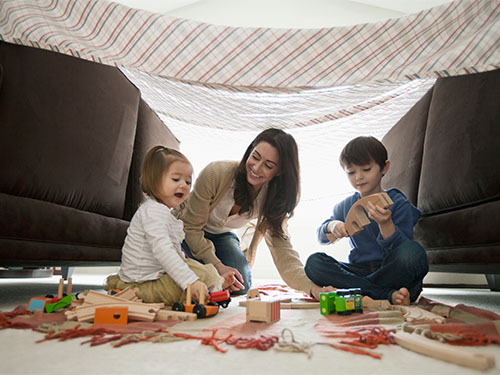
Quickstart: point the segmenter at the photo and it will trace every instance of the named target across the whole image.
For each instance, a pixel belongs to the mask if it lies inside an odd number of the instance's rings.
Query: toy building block
[[[376,206],[387,208],[391,206],[393,202],[387,193],[383,192],[370,195],[360,199],[352,206],[347,215],[345,222],[345,228],[349,236],[353,236],[363,230],[366,225],[370,224],[370,221],[365,212],[367,202],[370,202]],[[327,233],[326,235],[330,242],[334,242],[337,240],[336,236],[331,233]]]
[[[280,301],[276,300],[264,301],[256,299],[252,299],[247,301],[246,312],[246,321],[263,322],[269,323],[274,322],[280,320]]]
[[[39,310],[44,311],[45,307],[45,306],[50,299],[51,298],[41,297],[32,297],[26,307],[26,311],[34,311]]]
[[[50,313],[67,306],[71,305],[72,301],[74,300],[74,296],[72,295],[68,295],[64,297],[57,300],[57,302],[51,303],[46,305],[45,308],[45,312]]]
[[[493,356],[474,351],[469,348],[463,348],[443,343],[430,339],[418,334],[412,334],[405,332],[398,332],[392,335],[396,343],[405,348],[424,355],[433,357],[441,360],[484,371],[495,366],[495,359]]]
[[[166,310],[159,310],[155,318],[155,320],[162,321],[167,320],[171,320],[190,321],[197,320],[197,315],[194,313],[186,312],[182,311]]]
[[[280,320],[280,300],[274,299],[265,301],[261,300],[260,295],[258,289],[252,289],[247,293],[246,308],[246,321],[248,322],[252,321],[269,323]]]
[[[128,306],[111,306],[109,307],[100,307],[95,309],[94,324],[115,324],[126,325],[128,321]]]
[[[65,279],[63,278],[62,277],[59,281],[58,292],[57,298],[61,298],[63,297],[64,289],[64,283]],[[66,295],[70,295],[71,294],[72,284],[72,279],[70,276],[67,281],[68,281]]]

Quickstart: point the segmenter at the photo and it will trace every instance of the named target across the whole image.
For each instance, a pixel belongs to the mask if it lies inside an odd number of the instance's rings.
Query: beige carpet
[[[312,374],[316,373],[351,374],[363,371],[372,374],[476,374],[481,373],[500,374],[500,349],[495,345],[467,350],[493,355],[496,360],[495,368],[483,372],[422,356],[395,345],[380,346],[374,351],[382,355],[381,360],[337,350],[325,345],[313,345],[309,354],[278,351],[275,347],[267,351],[260,351],[253,349],[238,349],[224,344],[225,354],[216,351],[213,347],[203,345],[197,340],[162,343],[145,342],[114,348],[109,344],[93,347],[82,343],[89,338],[80,338],[63,342],[51,341],[36,344],[45,335],[29,330],[4,329],[0,333],[0,374],[56,374],[121,373],[130,374],[147,373],[180,374],[232,373],[245,374]],[[316,343],[325,341],[314,328],[319,316],[319,310],[282,310],[281,321],[270,325],[262,324],[262,332],[280,335],[283,328],[289,329],[298,343]],[[58,278],[47,280],[0,280],[0,310],[5,311],[20,303],[25,303],[30,296],[57,292]],[[483,290],[433,289],[424,290],[424,297],[450,303],[468,303],[484,308],[492,304],[494,312],[500,313],[499,294]],[[190,322],[184,322],[175,326],[175,331],[196,334],[202,329],[220,325],[224,322],[241,320],[246,310],[238,305],[239,297],[234,299],[229,308],[212,318]],[[99,276],[74,275],[74,292],[83,289],[100,289],[103,278]]]

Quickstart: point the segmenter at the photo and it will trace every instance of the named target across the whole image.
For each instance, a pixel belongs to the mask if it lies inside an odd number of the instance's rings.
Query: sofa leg
[[[61,269],[61,276],[64,280],[68,280],[68,277],[72,277],[72,274],[74,270],[74,267],[62,266]]]
[[[488,285],[491,291],[500,291],[500,274],[487,274],[485,275],[488,283]]]

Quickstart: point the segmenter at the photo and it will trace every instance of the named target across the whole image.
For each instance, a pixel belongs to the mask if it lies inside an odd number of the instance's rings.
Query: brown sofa
[[[121,257],[121,249],[129,222],[142,198],[139,179],[141,162],[148,149],[157,144],[178,148],[179,142],[157,116],[141,98],[139,90],[116,68],[86,61],[49,51],[1,42],[0,50],[0,267],[82,266],[118,265]]]
[[[490,290],[500,290],[500,166],[499,162],[500,144],[500,70],[488,72],[438,79],[433,87],[382,139],[388,149],[392,167],[383,180],[385,188],[393,186],[401,189],[422,212],[422,216],[415,228],[415,237],[426,249],[431,271],[444,272],[477,273],[486,274]]]

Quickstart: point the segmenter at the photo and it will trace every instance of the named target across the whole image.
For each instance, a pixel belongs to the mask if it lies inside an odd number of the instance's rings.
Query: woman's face
[[[280,168],[279,169],[280,161],[278,150],[273,146],[268,143],[263,141],[256,145],[255,147],[251,152],[246,162],[247,181],[253,188],[255,192],[258,192],[264,184],[268,182],[275,176],[279,174]]]

